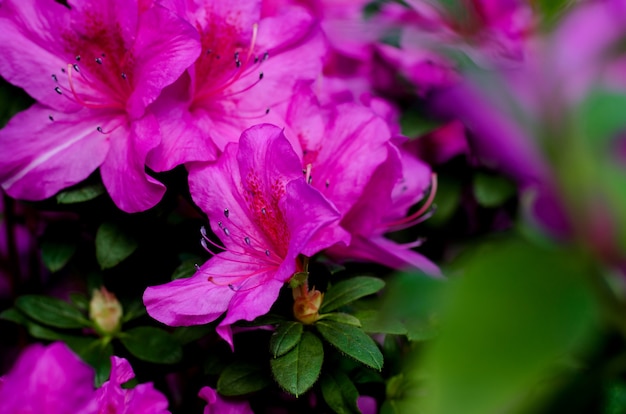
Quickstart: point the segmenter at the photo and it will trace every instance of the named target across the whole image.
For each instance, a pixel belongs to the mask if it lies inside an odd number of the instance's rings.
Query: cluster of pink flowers
[[[583,58],[567,47],[540,49],[533,39],[537,23],[531,3],[520,0],[467,0],[462,12],[433,1],[375,2],[364,0],[68,0],[0,0],[0,76],[29,93],[36,103],[14,117],[0,131],[0,186],[10,197],[33,201],[44,200],[97,175],[116,207],[125,213],[140,213],[157,206],[169,190],[163,178],[174,169],[185,173],[191,201],[208,217],[208,226],[201,229],[202,245],[211,257],[190,277],[146,288],[142,298],[149,316],[169,326],[203,325],[220,319],[215,331],[233,348],[233,323],[252,320],[269,312],[286,283],[307,272],[310,257],[320,254],[338,263],[356,261],[376,263],[394,269],[410,269],[441,278],[439,266],[416,250],[425,240],[394,241],[388,234],[415,227],[431,216],[438,180],[431,166],[467,152],[514,178],[521,187],[541,188],[537,203],[561,211],[546,164],[535,144],[468,83],[463,80],[455,56],[463,55],[480,67],[507,69],[525,67],[508,80],[530,113],[538,111],[532,85],[542,68],[532,66],[554,50],[555,81],[562,77],[583,89],[596,69],[584,63],[593,60],[601,48],[623,34],[620,17],[626,15],[619,1],[596,2],[588,8],[603,25],[603,31],[582,45]],[[127,360],[113,358],[111,380],[94,391],[92,371],[61,344],[28,348],[0,385],[0,402],[13,414],[27,393],[32,412],[48,412],[36,404],[57,405],[57,413],[168,412],[166,399],[147,383],[128,390],[120,386],[134,376]],[[412,99],[422,99],[444,123],[418,142],[401,134],[399,104],[409,89]],[[251,412],[248,403],[224,401],[207,386],[200,391],[209,412]],[[572,35],[572,27],[564,25],[553,40]],[[568,227],[541,217],[548,228]],[[374,4],[379,9],[369,17],[363,11]],[[575,73],[567,68],[580,63],[583,69]]]
[[[419,224],[429,206],[408,216],[409,209],[434,191],[435,179],[428,165],[404,147],[391,107],[379,98],[336,98],[339,78],[332,79],[333,63],[323,66],[346,46],[326,39],[320,21],[333,25],[333,20],[344,8],[318,9],[311,4],[260,2],[140,2],[122,7],[113,2],[70,2],[69,8],[50,0],[29,2],[5,1],[0,9],[3,32],[0,74],[35,98],[38,103],[14,117],[0,133],[0,181],[8,195],[38,201],[79,182],[98,169],[106,189],[118,208],[130,213],[146,210],[159,202],[167,188],[152,174],[184,165],[189,173],[189,188],[194,202],[207,214],[211,228],[223,244],[218,246],[204,233],[207,250],[219,251],[190,278],[147,289],[143,299],[151,316],[169,325],[205,324],[228,312],[217,331],[232,345],[230,325],[237,320],[251,320],[269,310],[284,283],[303,268],[302,259],[323,251],[338,260],[355,259],[373,261],[397,268],[412,266],[437,276],[438,266],[411,249],[420,242],[400,245],[386,238],[385,233]],[[350,7],[352,18],[363,4]]]

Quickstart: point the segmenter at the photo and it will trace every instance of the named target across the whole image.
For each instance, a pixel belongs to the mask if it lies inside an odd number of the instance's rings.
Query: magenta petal
[[[221,337],[233,347],[231,324],[240,320],[253,320],[257,317],[267,313],[278,297],[280,290],[283,286],[283,282],[272,279],[262,281],[262,286],[248,286],[248,284],[253,285],[257,283],[255,280],[250,280],[247,284],[241,285],[229,304],[229,309],[227,315],[224,319],[218,326],[216,330]],[[291,275],[295,266],[295,260],[292,268]]]
[[[350,234],[340,229],[327,230],[333,224],[338,225],[341,215],[331,203],[318,191],[302,180],[294,180],[287,185],[285,198],[281,205],[284,212],[284,217],[292,233],[289,249],[288,257],[296,258],[297,254],[302,253],[310,256],[336,243],[348,244],[350,240]]]
[[[336,257],[344,260],[348,258],[353,259],[376,262],[395,269],[407,269],[412,268],[420,270],[429,275],[434,276],[441,276],[441,272],[438,266],[422,255],[418,253],[381,236],[373,236],[369,238],[358,236],[353,238],[349,247],[336,246],[330,249],[329,253]]]
[[[137,79],[134,90],[127,103],[127,110],[131,117],[139,117],[143,114],[146,107],[155,100],[163,88],[173,83],[196,59],[200,53],[200,46],[198,33],[193,27],[170,11],[160,5],[156,5],[140,15],[136,40],[133,49],[135,61],[135,75]]]
[[[14,197],[31,200],[40,200],[51,196],[60,190],[83,180],[97,168],[105,158],[109,149],[109,136],[97,131],[97,126],[107,127],[106,121],[91,111],[83,110],[74,114],[58,113],[39,105],[35,105],[29,109],[16,115],[4,129],[0,130],[0,181],[4,189]]]
[[[148,414],[169,414],[168,408],[168,402],[165,396],[155,389],[151,383],[139,384],[130,389],[122,388],[122,384],[135,377],[134,373],[128,361],[112,355],[111,359],[112,367],[110,380],[106,382],[97,391],[97,396],[99,409],[99,413],[131,414],[135,413]]]
[[[111,142],[111,148],[101,167],[102,180],[113,200],[120,209],[129,213],[149,209],[159,202],[165,191],[165,187],[156,180],[145,173],[145,162],[147,153],[160,143],[160,133],[158,123],[153,116],[149,115],[139,120],[126,124],[122,124],[109,134]]]
[[[134,372],[130,364],[126,359],[113,356],[111,358],[111,368],[110,381],[117,384],[121,384],[130,380],[135,377]]]
[[[143,296],[143,300],[149,315],[162,323],[172,326],[188,326],[209,323],[216,319],[227,309],[229,301],[235,293],[228,288],[227,284],[223,286],[218,286],[209,282],[206,274],[202,269],[190,278],[175,280],[166,284],[147,288]],[[202,267],[211,269],[211,260]]]
[[[203,414],[254,414],[247,401],[228,401],[224,399],[213,389],[205,385],[199,392],[198,396],[208,402],[204,409]]]
[[[387,157],[385,149],[390,137],[390,132],[385,122],[368,109],[354,104],[345,104],[336,107],[326,134],[328,138],[322,143],[318,157],[317,169],[313,171],[314,179],[314,185],[344,214],[352,208],[358,198],[362,195],[376,168],[385,161]]]
[[[168,94],[170,88],[166,88],[165,94],[160,97],[151,108],[158,119],[162,137],[161,143],[148,154],[147,165],[156,172],[166,171],[183,164],[198,161],[212,161],[216,159],[218,150],[208,137],[206,131],[211,130],[204,127],[200,121],[196,119],[194,115],[187,110],[188,104]]]
[[[0,75],[11,83],[23,88],[39,102],[60,110],[78,110],[78,105],[66,99],[59,99],[51,74],[59,74],[60,69],[66,67],[67,62],[61,57],[64,51],[60,39],[63,28],[69,26],[69,9],[52,0],[7,0],[2,2],[0,10]]]
[[[0,388],[0,398],[3,414],[40,413],[69,414],[95,414],[99,411],[95,406],[93,383],[94,377],[93,369],[83,362],[63,343],[58,342],[45,347],[39,344],[32,345],[24,351],[8,374],[3,377],[3,382]]]

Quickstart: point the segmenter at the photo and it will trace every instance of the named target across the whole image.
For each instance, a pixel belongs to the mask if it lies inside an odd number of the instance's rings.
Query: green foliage
[[[387,333],[391,333],[392,328],[400,329],[398,323],[402,324],[410,341],[421,341],[430,339],[436,336],[438,331],[438,322],[441,304],[447,283],[444,279],[438,279],[419,273],[403,273],[395,276],[393,281],[389,284],[378,320],[371,321],[377,326],[386,326]]]
[[[361,321],[356,317],[350,314],[338,312],[332,313],[324,314],[320,316],[320,320],[324,319],[328,321],[333,321],[342,323],[359,327],[361,327]]]
[[[474,177],[473,185],[474,195],[478,203],[484,207],[497,207],[501,205],[515,194],[516,188],[512,182],[503,177],[489,175],[481,173],[477,173]]]
[[[466,414],[485,414],[519,410],[529,397],[528,390],[555,371],[557,360],[585,349],[596,320],[595,303],[586,280],[590,269],[580,255],[574,255],[571,251],[543,249],[513,238],[492,243],[475,250],[461,262],[462,276],[450,285],[442,320],[445,329],[418,365],[413,365],[412,377],[417,378],[428,373],[428,382],[424,389],[414,389],[410,398],[412,410],[429,414],[462,412]]]
[[[274,358],[276,358],[283,355],[295,347],[300,340],[303,333],[303,325],[299,322],[294,322],[290,321],[279,325],[271,337],[270,342],[270,351]]]
[[[76,338],[76,340],[71,340],[67,342],[70,347],[86,362],[92,366],[96,370],[95,385],[97,388],[110,378],[111,363],[110,358],[113,354],[113,348],[110,342],[101,339],[83,338]]]
[[[79,309],[83,311],[87,311],[89,308],[89,299],[84,294],[76,292],[71,292],[69,296],[71,303]]]
[[[348,414],[361,413],[356,404],[359,396],[358,390],[346,374],[338,370],[324,373],[320,379],[320,388],[324,399],[331,409],[338,414]]]
[[[378,333],[398,335],[403,335],[407,334],[407,330],[403,324],[403,323],[396,319],[388,318],[381,318],[380,313],[375,310],[363,310],[355,313],[354,316],[360,321],[363,331],[370,333]]]
[[[236,396],[248,394],[264,389],[272,383],[260,365],[247,362],[237,361],[224,369],[219,378],[217,384],[217,391],[224,396]]]
[[[43,264],[53,273],[63,268],[70,260],[76,251],[77,245],[71,242],[63,242],[59,241],[55,242],[49,241],[44,241],[41,247]]]
[[[607,391],[607,402],[603,414],[626,414],[626,383],[622,382],[618,382],[611,385]]]
[[[93,199],[105,193],[105,189],[103,185],[99,183],[93,184],[79,185],[78,187],[63,191],[62,191],[55,196],[58,204],[71,204],[85,202]]]
[[[345,280],[340,282],[332,286],[324,295],[324,300],[320,309],[320,313],[326,313],[337,309],[358,299],[375,293],[379,291],[385,286],[385,282],[378,278],[366,276],[360,276]]]
[[[117,265],[133,253],[137,249],[138,245],[137,240],[126,232],[122,227],[115,223],[111,222],[104,222],[98,229],[95,240],[96,248],[96,257],[99,264],[102,269],[112,268]]]
[[[214,332],[215,330],[215,326],[211,324],[204,325],[200,325],[183,327],[176,328],[172,335],[180,344],[185,345],[193,342]]]
[[[184,260],[174,271],[171,277],[172,280],[190,277],[194,275],[197,269],[198,264],[203,260],[196,256],[189,258]]]
[[[310,389],[316,382],[320,374],[324,357],[324,352],[322,343],[318,337],[312,333],[308,332],[304,332],[299,343],[286,354],[270,361],[271,369],[275,380],[283,389],[297,397]]]
[[[360,362],[377,370],[381,370],[383,365],[383,356],[373,339],[366,334],[359,328],[355,326],[333,321],[320,320],[315,325],[318,331],[325,340],[342,352]]]
[[[143,326],[124,331],[119,337],[122,343],[128,350],[132,354],[139,359],[150,362],[164,364],[172,364],[178,362],[182,357],[182,349],[180,344],[167,332],[158,328]]]
[[[61,300],[52,297],[39,295],[25,295],[17,298],[15,305],[18,309],[31,318],[43,324],[54,327],[61,328],[81,328],[91,326],[91,322],[85,318],[81,311],[69,304]]]

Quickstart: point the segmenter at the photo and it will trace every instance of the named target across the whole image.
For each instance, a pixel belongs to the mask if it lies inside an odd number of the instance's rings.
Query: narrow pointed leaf
[[[302,323],[290,321],[279,325],[275,332],[272,335],[270,341],[270,351],[275,359],[276,358],[283,355],[295,347],[300,340],[303,332],[303,327]]]
[[[172,364],[178,362],[182,357],[182,349],[180,344],[167,332],[161,329],[152,327],[138,327],[124,332],[120,337],[121,342],[128,350],[131,353],[138,358],[149,362],[165,364]]]
[[[385,285],[384,281],[375,277],[361,276],[342,281],[331,287],[326,293],[324,297],[324,301],[319,312],[326,313],[335,310],[358,299],[375,293],[382,289]]]
[[[351,325],[358,327],[361,327],[361,321],[356,317],[346,313],[337,312],[331,313],[321,315],[320,319],[331,321],[339,322]]]
[[[323,375],[320,379],[320,386],[324,400],[335,413],[340,414],[356,414],[361,413],[357,405],[357,401],[359,394],[355,386],[345,373],[338,371],[331,371]]]
[[[364,364],[377,370],[381,370],[383,365],[383,356],[378,347],[371,337],[364,333],[361,329],[354,326],[332,321],[326,321],[322,320],[317,322],[315,326],[325,340],[345,354]]]
[[[378,311],[372,310],[366,310],[355,313],[355,315],[361,322],[363,331],[370,333],[380,333],[398,335],[402,335],[407,334],[407,329],[399,320],[390,318],[383,318],[380,316]]]
[[[238,361],[226,367],[219,377],[217,385],[217,389],[219,393],[225,396],[236,396],[248,394],[264,389],[271,384],[271,380],[259,365],[241,361]]]
[[[68,241],[44,241],[41,247],[43,264],[53,273],[62,269],[70,260],[76,251],[77,247],[76,243]]]
[[[78,188],[63,191],[56,195],[56,199],[59,204],[70,204],[83,202],[91,200],[103,194],[104,194],[105,190],[102,184],[98,183],[83,186]]]
[[[115,266],[132,254],[138,246],[137,241],[119,226],[110,222],[104,222],[98,229],[95,242],[96,246],[96,256],[101,268],[104,269],[110,268]]]
[[[283,389],[297,397],[311,388],[317,380],[320,374],[324,356],[323,347],[322,343],[317,336],[309,332],[304,332],[300,341],[293,349],[286,354],[270,361],[272,372],[275,379]]]
[[[59,328],[81,328],[91,326],[91,322],[87,320],[81,312],[71,305],[61,300],[47,296],[37,295],[26,295],[18,298],[15,303],[17,308],[31,318],[43,324]]]

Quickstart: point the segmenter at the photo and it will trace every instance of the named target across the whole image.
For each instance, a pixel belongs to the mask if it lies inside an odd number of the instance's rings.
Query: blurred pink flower
[[[100,389],[94,390],[94,370],[76,355],[63,342],[57,342],[47,346],[36,344],[32,345],[21,354],[11,371],[0,379],[0,398],[3,414],[39,413],[44,414],[106,414],[110,413],[121,414],[168,414],[168,400],[150,383],[137,385],[133,388],[124,389],[120,386],[135,376],[130,365],[124,358],[111,357],[112,366],[110,380],[105,382]]]
[[[9,373],[1,378],[0,389],[1,413],[6,414],[38,413],[53,414],[95,414],[99,412],[94,397],[94,390],[93,386],[94,372],[92,368],[83,362],[63,343],[58,342],[47,346],[36,344],[29,347],[22,353]]]
[[[139,384],[132,388],[122,388],[122,384],[134,378],[134,373],[128,361],[122,358],[111,356],[111,369],[110,380],[104,383],[100,388],[96,390],[96,397],[99,413],[104,414],[112,413],[119,414],[169,414],[168,407],[168,402],[164,395],[155,389],[151,383],[147,383]]]
[[[163,285],[147,288],[144,294],[144,302],[151,317],[169,325],[184,326],[212,322],[227,310],[227,314],[217,327],[218,334],[232,345],[231,324],[241,319],[250,320],[269,311],[283,285],[295,272],[304,270],[298,257],[301,253],[314,254],[338,241],[341,236],[333,238],[316,238],[319,231],[340,219],[339,213],[320,193],[305,182],[300,161],[279,127],[262,123],[243,132],[239,143],[230,143],[215,164],[192,164],[189,168],[190,190],[195,203],[207,213],[213,231],[225,246],[216,245],[205,233],[203,243],[224,251],[211,258],[191,278],[179,279]]]
[[[175,81],[196,59],[200,50],[197,32],[187,23],[160,5],[139,4],[137,0],[69,1],[70,8],[52,0],[5,0],[0,9],[0,74],[11,83],[23,88],[38,101],[34,106],[14,117],[0,133],[0,184],[13,197],[34,200],[46,198],[64,188],[80,182],[99,167],[105,187],[119,208],[129,213],[153,207],[161,198],[166,188],[144,172],[148,152],[160,144],[161,134],[157,120],[148,108],[166,86]]]
[[[229,401],[222,398],[219,395],[215,390],[205,385],[200,391],[198,395],[207,402],[203,412],[205,414],[254,414],[247,401]]]

